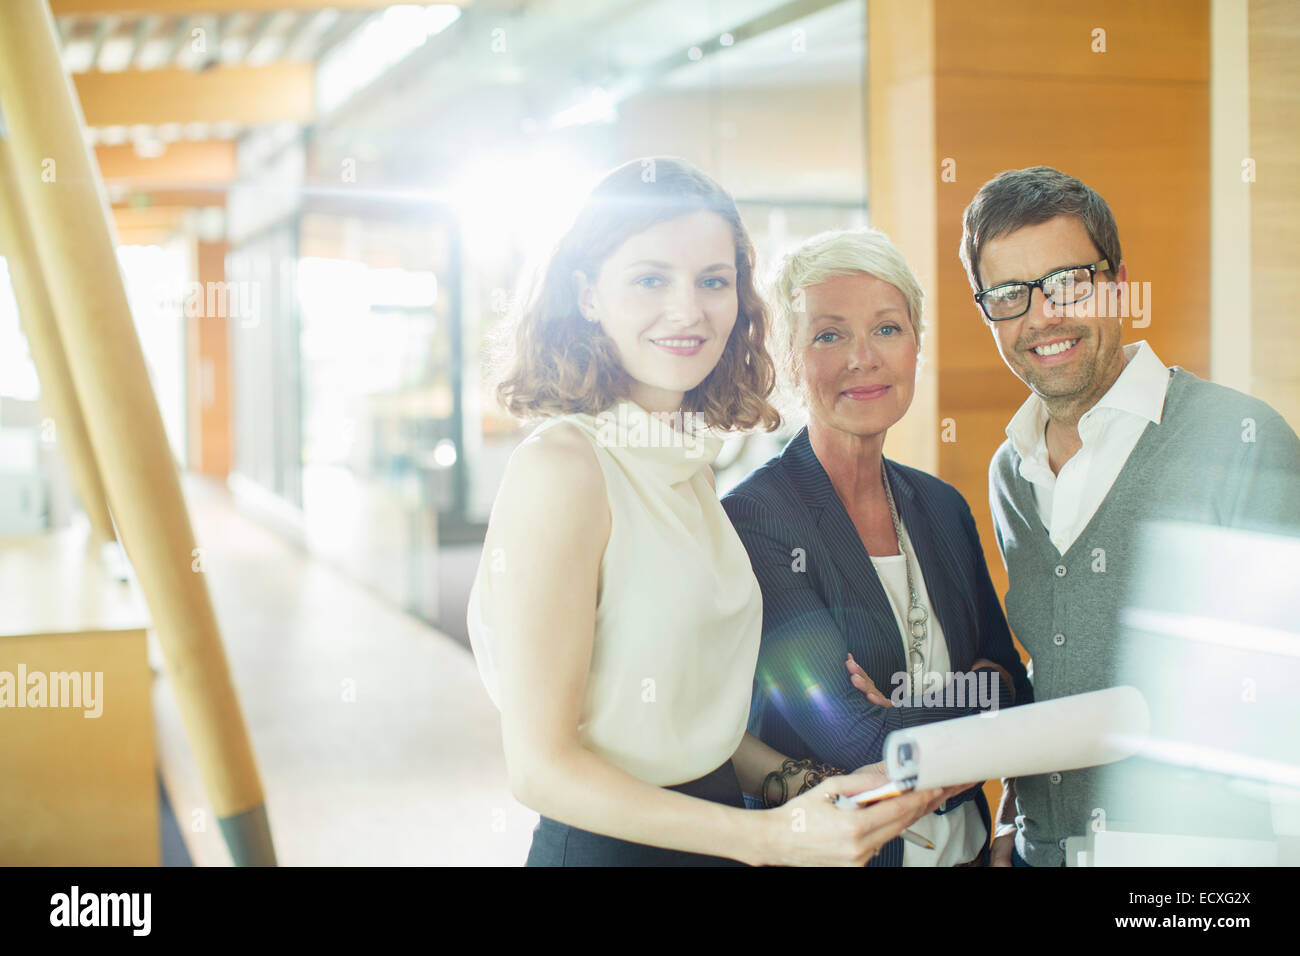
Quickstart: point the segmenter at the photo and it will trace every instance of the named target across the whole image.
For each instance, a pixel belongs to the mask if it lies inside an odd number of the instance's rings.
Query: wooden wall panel
[[[1002,363],[989,330],[973,307],[969,285],[958,259],[962,211],[981,184],[1005,169],[1048,164],[1083,179],[1106,198],[1116,217],[1131,281],[1150,281],[1152,306],[1148,328],[1124,328],[1124,342],[1146,339],[1167,364],[1179,364],[1204,377],[1209,370],[1209,86],[1208,4],[1175,0],[1135,5],[1120,3],[1003,2],[989,6],[939,0],[936,15],[935,125],[937,161],[955,160],[956,182],[941,182],[936,168],[939,350],[938,421],[955,421],[957,442],[939,442],[939,474],[958,488],[972,505],[996,584],[1003,590],[1005,581],[987,507],[987,465],[1004,436],[1005,424],[1029,392]],[[1030,23],[1052,21],[1058,44],[1026,44],[1024,57],[994,57],[989,53],[1022,34]],[[1092,30],[1106,29],[1106,53],[1091,53]]]
[[[938,154],[956,160],[957,182],[942,183],[938,191],[940,294],[949,307],[946,311],[944,368],[987,368],[1002,376],[1009,374],[994,350],[991,334],[971,300],[972,291],[957,257],[963,210],[980,185],[1001,171],[1031,165],[1049,165],[1082,179],[1105,197],[1116,218],[1131,281],[1151,281],[1154,304],[1149,328],[1125,328],[1125,342],[1146,339],[1167,364],[1176,362],[1201,375],[1208,374],[1209,215],[1208,88],[1206,84],[1162,84],[1131,90],[1122,83],[1048,79],[1027,86],[1007,78],[967,80],[941,80],[938,119]],[[1016,114],[1051,115],[1055,104],[1092,96],[1117,98],[1117,108],[1087,124],[1085,137],[1057,122],[1039,122]],[[1022,127],[1012,143],[989,141],[989,129],[1014,129]]]
[[[937,278],[942,264],[936,240],[934,21],[934,0],[873,0],[868,5],[868,86],[867,109],[868,145],[868,200],[871,225],[887,233],[906,259],[925,291],[922,355],[913,403],[904,419],[890,430],[885,453],[891,458],[934,474],[938,470],[937,413],[941,367],[939,356],[940,327],[937,319],[940,294]]]
[[[1209,0],[1095,0],[1086,4],[1067,0],[997,0],[980,4],[963,0],[936,0],[935,26],[937,47],[936,66],[946,76],[1013,77],[1028,87],[1049,76],[1094,79],[1102,75],[1131,81],[1208,81],[1210,37],[1208,32]],[[1093,53],[1093,30],[1105,30],[1106,53]],[[1099,112],[1108,104],[1098,103]]]
[[[1300,6],[1289,0],[1251,0],[1249,5],[1250,153],[1255,162],[1255,182],[1248,185],[1251,198],[1251,352],[1254,394],[1273,405],[1295,428],[1300,429],[1300,364],[1295,357],[1295,341],[1300,328],[1300,166]]]

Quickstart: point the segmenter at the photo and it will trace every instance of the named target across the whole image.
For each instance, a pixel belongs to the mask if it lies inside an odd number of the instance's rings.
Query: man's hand
[[[1012,856],[1014,850],[1015,828],[1013,827],[1002,835],[996,836],[992,843],[989,863],[990,867],[1013,867]]]
[[[874,705],[889,708],[895,706],[878,689],[866,673],[849,654],[845,664],[850,676],[850,680],[854,687],[864,694],[868,701]]]
[[[981,658],[975,661],[971,666],[972,672],[981,668],[992,668],[999,674],[1003,682],[1009,691],[1012,703],[1014,704],[1016,695],[1014,683],[1009,673],[1000,665],[990,660]]]
[[[1003,790],[994,827],[994,839],[991,847],[990,866],[1013,866],[1012,855],[1017,828],[1015,823],[1016,811],[1015,788],[1015,778],[1003,778]]]

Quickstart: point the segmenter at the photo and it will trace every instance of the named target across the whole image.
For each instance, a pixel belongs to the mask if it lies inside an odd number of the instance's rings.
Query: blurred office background
[[[522,270],[598,176],[621,161],[650,154],[682,155],[734,193],[765,268],[782,249],[821,229],[871,224],[891,233],[926,287],[929,333],[916,402],[886,452],[955,483],[973,507],[999,590],[1006,584],[987,512],[986,466],[1023,394],[977,318],[957,256],[961,211],[981,183],[1005,168],[1049,163],[1083,178],[1113,205],[1132,279],[1151,282],[1150,326],[1125,330],[1125,341],[1147,338],[1164,361],[1262,397],[1300,426],[1300,366],[1290,357],[1300,291],[1299,7],[1284,0],[1102,0],[1088,5],[1050,0],[490,0],[399,6],[366,0],[52,0],[64,63],[74,82],[120,244],[118,254],[158,404],[185,486],[285,862],[517,862],[527,846],[527,812],[509,802],[490,709],[465,646],[465,602],[491,504],[508,455],[525,433],[500,410],[482,378],[482,346],[503,317]],[[50,432],[7,278],[0,264],[0,537],[16,540],[77,525],[79,511]],[[203,801],[165,692],[154,695],[164,793],[184,835],[177,861],[222,862],[218,838],[188,825]],[[793,429],[731,441],[719,465],[723,490],[780,448]],[[337,705],[338,682],[368,676],[352,710]]]

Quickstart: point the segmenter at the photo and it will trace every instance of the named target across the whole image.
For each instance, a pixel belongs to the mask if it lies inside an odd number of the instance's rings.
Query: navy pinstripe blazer
[[[876,707],[852,686],[844,663],[849,652],[887,698],[907,666],[895,615],[859,535],[812,448],[805,427],[774,458],[758,468],[721,500],[747,550],[763,596],[763,628],[748,730],[790,758],[815,760],[850,769],[882,760],[884,738],[894,729],[977,713],[979,707]],[[934,612],[943,627],[953,672],[967,672],[979,657],[1001,664],[1014,679],[1017,703],[1032,701],[1032,690],[992,584],[969,505],[954,487],[930,475],[886,459],[886,468],[898,510],[916,552]],[[974,798],[987,827],[990,813],[980,786],[951,799],[942,812]],[[902,842],[896,838],[885,846],[871,865],[901,866]],[[1010,706],[1010,695],[999,679],[999,706]]]

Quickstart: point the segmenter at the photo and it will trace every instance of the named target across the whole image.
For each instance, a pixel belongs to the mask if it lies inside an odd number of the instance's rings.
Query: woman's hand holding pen
[[[889,779],[885,770],[885,765],[883,761],[874,764],[866,765],[853,772],[855,775],[866,774],[871,774],[880,782],[877,786],[887,783]],[[936,807],[941,805],[949,799],[956,796],[978,784],[974,782],[944,787],[933,792],[941,792],[941,797]]]
[[[867,697],[868,701],[878,706],[892,708],[893,704],[881,694],[869,677],[849,654],[845,664],[850,674],[850,679],[854,686]],[[940,805],[950,799],[977,785],[977,781],[943,788]],[[861,767],[857,773],[880,770],[882,783],[885,779],[884,774],[884,763],[879,763]]]
[[[876,803],[866,808],[846,810],[835,807],[834,802],[838,796],[859,793],[887,782],[880,764],[859,772],[830,778],[808,791],[771,810],[761,811],[769,816],[769,863],[777,865],[828,866],[863,866],[874,857],[882,846],[918,819],[942,804],[944,791],[939,789],[909,793]]]

